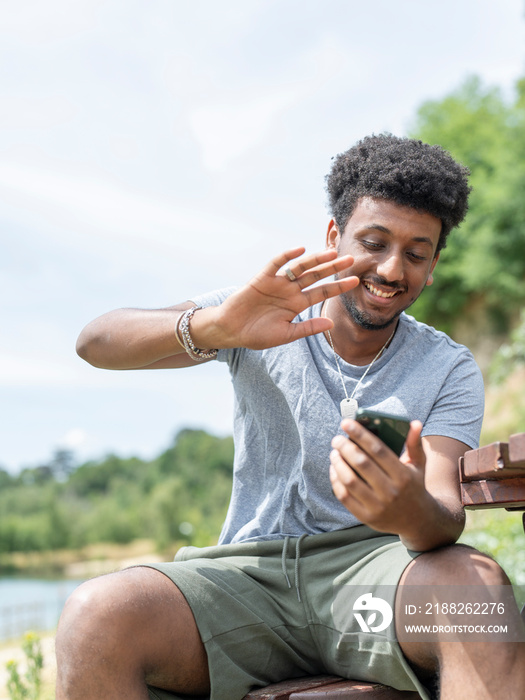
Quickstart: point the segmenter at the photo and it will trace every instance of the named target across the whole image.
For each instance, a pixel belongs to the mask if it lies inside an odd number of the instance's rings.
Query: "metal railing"
[[[35,602],[5,606],[0,606],[0,642],[20,637],[28,631],[47,631],[53,629],[57,623],[65,601],[61,597],[53,601]]]

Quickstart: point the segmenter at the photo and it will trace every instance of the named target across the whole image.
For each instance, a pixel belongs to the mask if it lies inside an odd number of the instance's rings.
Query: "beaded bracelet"
[[[180,318],[176,328],[176,334],[178,339],[181,340],[186,352],[194,361],[201,362],[207,360],[216,358],[218,351],[217,349],[209,350],[203,350],[195,347],[190,332],[190,321],[196,311],[203,307],[194,306],[183,314]]]

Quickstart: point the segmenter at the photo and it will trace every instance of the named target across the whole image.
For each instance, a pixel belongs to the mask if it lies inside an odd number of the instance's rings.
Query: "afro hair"
[[[329,197],[330,211],[340,230],[343,231],[359,199],[366,196],[384,199],[428,213],[440,219],[443,223],[436,253],[445,247],[448,233],[464,219],[468,208],[468,196],[471,189],[468,183],[469,169],[454,160],[449,153],[439,146],[426,144],[419,140],[397,137],[389,134],[367,136],[348,150],[336,156],[330,173],[326,177],[326,187]]]

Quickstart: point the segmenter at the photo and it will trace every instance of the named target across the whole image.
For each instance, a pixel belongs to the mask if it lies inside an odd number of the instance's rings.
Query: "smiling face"
[[[440,219],[429,214],[382,199],[363,197],[357,204],[341,236],[333,220],[330,224],[327,236],[328,247],[335,247],[340,255],[351,254],[355,263],[338,277],[355,275],[360,278],[360,285],[339,298],[352,319],[362,328],[377,330],[386,328],[407,308],[416,300],[426,285],[432,284],[432,273],[438,258],[436,250],[442,226]]]

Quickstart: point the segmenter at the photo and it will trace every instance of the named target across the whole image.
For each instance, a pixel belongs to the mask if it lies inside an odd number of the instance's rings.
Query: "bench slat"
[[[507,507],[520,508],[525,507],[525,477],[517,477],[517,478],[497,480],[483,480],[461,483],[461,494],[462,502],[465,508],[474,508],[478,509],[483,508]]]
[[[525,433],[512,436],[509,442],[496,442],[474,450],[468,450],[460,460],[460,478],[462,482],[483,479],[501,479],[525,476]]]
[[[288,680],[259,689],[253,690],[245,696],[244,700],[331,700],[386,700],[421,700],[418,692],[400,691],[380,684],[348,680],[332,676],[315,676]]]
[[[341,677],[325,675],[323,676],[311,676],[287,680],[270,685],[263,688],[253,690],[246,695],[244,700],[289,700],[292,693],[304,690],[312,689],[320,686],[324,686],[341,681]]]
[[[399,700],[421,700],[420,696],[417,692],[407,691],[400,691],[383,685],[377,684],[366,683],[358,681],[341,681],[343,682],[337,683],[311,690],[297,692],[290,695],[290,700]]]
[[[525,461],[525,433],[518,433],[510,436],[509,441],[509,457],[512,462]]]

